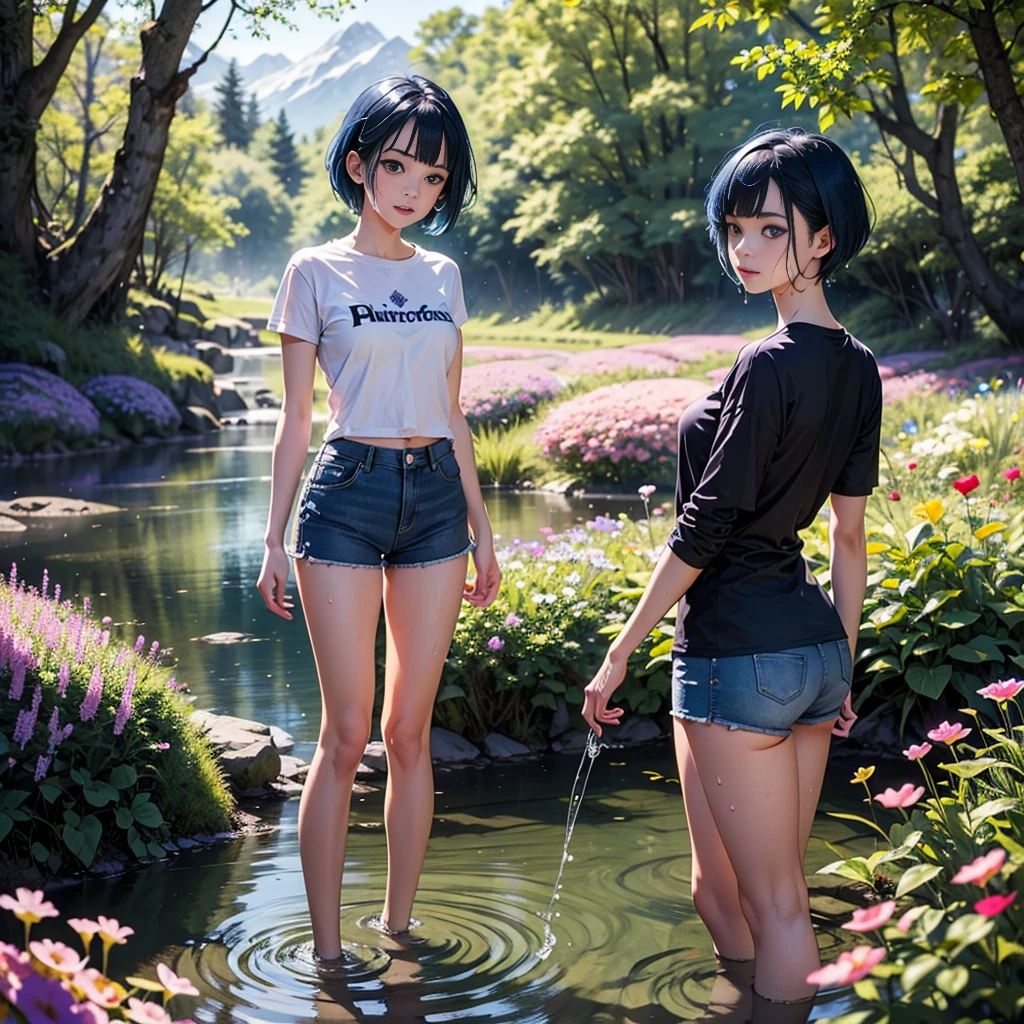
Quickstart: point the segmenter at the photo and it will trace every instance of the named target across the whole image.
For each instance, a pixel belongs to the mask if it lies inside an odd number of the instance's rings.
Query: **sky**
[[[272,23],[269,40],[254,40],[244,32],[244,24],[236,12],[232,28],[219,45],[216,52],[228,59],[234,57],[244,65],[263,53],[282,53],[294,60],[313,50],[339,29],[357,22],[371,22],[387,37],[400,36],[411,44],[415,44],[415,29],[424,17],[436,11],[458,6],[468,13],[480,13],[496,0],[444,0],[358,0],[338,18],[318,17],[311,13],[301,1],[290,15],[295,31]],[[198,45],[207,47],[220,30],[227,5],[226,0],[213,6],[194,31],[191,39]]]

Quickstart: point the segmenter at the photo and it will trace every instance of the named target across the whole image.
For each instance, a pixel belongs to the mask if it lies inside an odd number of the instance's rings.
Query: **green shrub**
[[[33,862],[51,871],[87,867],[102,857],[129,852],[138,858],[164,856],[161,842],[169,836],[197,831],[216,832],[228,827],[233,802],[207,742],[189,722],[191,710],[167,669],[159,664],[159,647],[139,637],[132,648],[112,644],[107,620],[99,624],[88,617],[88,603],[80,612],[60,600],[59,587],[50,597],[45,573],[40,591],[18,582],[14,566],[8,579],[0,575],[0,686],[7,691],[0,710],[0,857],[15,869]]]

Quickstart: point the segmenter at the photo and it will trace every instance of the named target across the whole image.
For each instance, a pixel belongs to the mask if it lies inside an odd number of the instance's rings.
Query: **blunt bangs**
[[[325,161],[333,192],[355,214],[360,215],[365,197],[364,187],[351,179],[345,166],[348,153],[355,151],[365,165],[367,185],[372,190],[382,153],[393,146],[409,123],[414,124],[408,154],[424,164],[437,165],[443,149],[448,177],[439,198],[441,209],[433,209],[418,225],[427,235],[438,235],[452,229],[462,211],[471,204],[476,194],[476,167],[467,131],[455,104],[443,89],[418,75],[407,78],[395,76],[381,80],[368,88],[356,98],[328,148]]]
[[[783,210],[790,232],[790,245],[796,258],[793,207],[804,217],[811,237],[827,225],[831,229],[832,249],[821,261],[816,281],[827,279],[856,256],[867,242],[872,224],[867,193],[845,151],[824,136],[808,133],[800,128],[761,131],[727,155],[715,172],[706,190],[705,210],[709,236],[718,253],[719,261],[729,278],[736,282],[728,256],[727,216],[756,217],[762,212],[771,181],[775,181],[782,197]]]

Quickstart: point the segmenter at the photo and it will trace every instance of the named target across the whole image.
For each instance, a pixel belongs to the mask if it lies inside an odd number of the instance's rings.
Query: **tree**
[[[300,0],[277,0],[251,8],[233,0],[163,0],[158,12],[139,29],[140,55],[129,88],[130,102],[109,174],[75,235],[55,245],[48,237],[38,204],[38,157],[40,124],[82,39],[97,22],[108,0],[58,0],[48,5],[15,0],[0,0],[0,199],[0,248],[16,256],[24,266],[35,269],[41,292],[68,327],[77,326],[92,312],[110,312],[121,304],[142,240],[176,105],[186,91],[191,77],[224,35],[234,15],[241,10],[250,31],[259,32],[265,19],[283,21]],[[183,53],[200,13],[207,12],[219,2],[226,13],[215,44],[190,65],[181,67]],[[340,13],[348,4],[332,5],[331,14]],[[44,23],[52,28],[47,44]]]
[[[820,130],[827,130],[839,114],[865,113],[876,125],[903,186],[927,211],[963,271],[972,294],[1000,331],[1015,345],[1024,346],[1024,261],[1017,259],[1012,269],[1001,270],[979,239],[962,184],[958,134],[968,114],[982,107],[992,118],[1009,159],[1016,204],[1024,203],[1024,104],[1020,89],[1024,66],[1024,0],[829,0],[814,6],[811,20],[802,16],[807,4],[784,0],[700,0],[706,9],[693,28],[715,25],[722,31],[743,21],[757,21],[760,34],[772,29],[769,41],[741,50],[736,61],[762,79],[778,73],[783,107],[816,106]]]
[[[255,94],[250,93],[245,113],[245,125],[247,140],[247,147],[251,142],[254,135],[261,125],[259,104]]]
[[[183,116],[179,113],[172,125],[162,171],[150,211],[145,243],[140,253],[139,266],[141,282],[153,293],[158,292],[168,271],[177,263],[179,267],[178,295],[179,299],[193,254],[204,250],[234,246],[235,238],[248,234],[245,226],[234,221],[230,214],[240,206],[238,199],[214,192],[211,187],[214,168],[211,155],[214,149],[215,127],[209,115]]]
[[[214,105],[214,111],[223,145],[234,146],[242,150],[247,150],[251,134],[243,94],[241,77],[236,59],[232,58],[222,80],[215,88],[218,98]]]
[[[270,155],[272,170],[289,196],[293,198],[299,194],[307,174],[299,155],[284,109],[282,108],[274,125],[274,132],[270,142]]]

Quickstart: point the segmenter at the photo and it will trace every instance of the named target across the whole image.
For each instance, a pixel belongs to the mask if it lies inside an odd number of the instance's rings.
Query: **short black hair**
[[[720,263],[729,277],[735,281],[729,260],[726,216],[751,217],[761,213],[771,180],[776,182],[781,194],[795,258],[796,250],[792,209],[795,205],[807,222],[812,237],[828,224],[832,238],[832,249],[822,258],[816,280],[825,280],[852,259],[866,244],[873,224],[868,209],[870,199],[847,154],[827,137],[795,128],[761,130],[726,156],[707,185],[705,205],[709,236],[716,247]]]
[[[334,193],[357,215],[361,214],[365,195],[364,187],[352,180],[346,168],[347,154],[354,150],[364,164],[367,186],[372,191],[381,153],[393,144],[411,119],[414,123],[411,155],[420,162],[435,165],[444,146],[448,176],[439,200],[442,208],[432,210],[419,224],[428,235],[438,235],[452,229],[463,209],[470,205],[476,194],[476,169],[468,134],[461,116],[447,92],[434,83],[420,76],[409,77],[393,76],[382,79],[365,89],[353,102],[327,150],[325,163]]]

